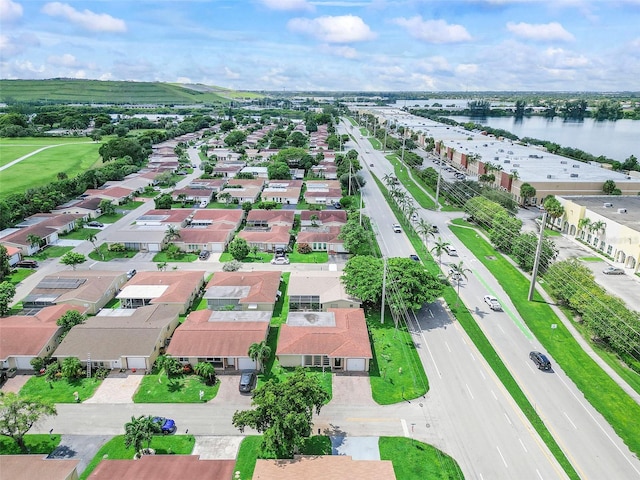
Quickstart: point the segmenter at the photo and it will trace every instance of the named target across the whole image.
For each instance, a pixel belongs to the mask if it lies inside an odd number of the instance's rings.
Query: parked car
[[[132,269],[127,272],[127,278],[130,279],[134,276],[136,275],[137,271],[134,269]]]
[[[484,298],[485,303],[487,303],[492,310],[497,311],[502,311],[502,308],[500,304],[496,298],[490,295],[485,295]]]
[[[409,258],[415,261],[420,261],[420,257],[419,259],[418,255],[415,254],[411,254],[410,253]]]
[[[434,233],[439,233],[439,229],[438,229],[437,225],[432,224],[432,229]]]
[[[104,227],[104,224],[100,223],[102,222],[95,221],[91,221],[87,223],[87,226],[91,227],[95,227],[100,228]]]
[[[621,268],[610,266],[603,270],[603,273],[609,275],[623,275],[625,271]]]
[[[174,420],[162,417],[153,417],[152,421],[155,423],[160,424],[162,433],[166,435],[175,433],[177,431],[177,427]]]
[[[548,358],[543,354],[537,351],[531,351],[529,355],[530,359],[535,363],[538,369],[543,370],[551,370],[551,364]]]
[[[394,232],[397,233],[402,233],[402,230],[400,225],[396,223],[395,222],[392,226]]]
[[[244,371],[241,375],[239,385],[239,391],[242,393],[249,393],[255,388],[257,381],[257,377],[255,372],[251,371]]]
[[[210,254],[211,253],[207,250],[202,250],[199,255],[199,259],[201,260],[205,260],[209,258]]]
[[[289,259],[283,256],[279,257],[275,257],[272,259],[270,263],[276,265],[287,265],[290,263]]]
[[[448,255],[453,256],[458,256],[457,251],[454,247],[450,245],[446,245],[444,248],[444,249]]]
[[[37,261],[33,260],[22,260],[15,263],[16,267],[25,268],[36,268],[39,266]]]
[[[333,206],[334,206],[335,209],[340,209],[342,208],[340,203],[339,202],[335,202]]]

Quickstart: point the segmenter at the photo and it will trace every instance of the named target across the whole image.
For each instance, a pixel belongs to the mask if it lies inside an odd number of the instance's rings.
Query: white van
[[[457,251],[454,246],[448,245],[444,247],[444,248],[447,254],[451,256],[458,256]]]

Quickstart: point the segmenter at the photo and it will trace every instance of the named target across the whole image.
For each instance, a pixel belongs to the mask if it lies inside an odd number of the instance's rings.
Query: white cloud
[[[0,16],[3,22],[11,22],[18,19],[22,17],[23,13],[23,7],[19,4],[10,0],[0,0]]]
[[[469,41],[473,38],[462,25],[450,24],[443,20],[424,20],[420,15],[409,18],[402,17],[393,19],[392,22],[406,29],[410,36],[417,39],[431,43],[455,43]]]
[[[509,22],[507,25],[507,29],[519,37],[539,41],[573,41],[574,39],[573,35],[566,30],[562,25],[556,22],[552,22],[547,24],[530,24],[522,22],[518,23]]]
[[[241,77],[240,73],[234,72],[229,68],[225,66],[224,69],[224,74],[225,78],[230,79],[237,79]]]
[[[36,36],[24,34],[14,37],[0,34],[0,49],[4,57],[11,57],[23,53],[30,47],[35,46],[39,46],[40,43]]]
[[[477,73],[479,69],[478,65],[474,64],[460,64],[455,68],[456,74],[457,74],[465,76],[469,75],[473,75]]]
[[[358,55],[357,50],[351,47],[343,45],[335,46],[337,45],[323,45],[320,49],[324,52],[328,53],[328,54],[349,59],[355,59]]]
[[[559,69],[573,69],[586,67],[590,64],[589,59],[582,55],[578,55],[560,48],[549,48],[544,53],[542,58],[546,65],[546,66]]]
[[[268,8],[274,10],[280,10],[284,11],[299,10],[314,11],[316,8],[305,0],[261,0],[261,3]]]
[[[175,81],[176,83],[183,84],[191,84],[193,83],[190,78],[186,77],[178,77]]]
[[[76,57],[70,54],[65,54],[61,55],[55,55],[49,56],[47,60],[49,64],[56,66],[70,68],[79,66],[80,64],[76,58]]]
[[[43,13],[53,17],[61,17],[89,31],[96,32],[125,32],[127,29],[126,24],[123,20],[115,18],[107,14],[98,14],[86,9],[82,11],[78,11],[69,5],[58,2],[46,3],[42,9]]]
[[[297,33],[307,34],[323,42],[330,43],[347,43],[365,41],[375,39],[376,35],[360,17],[351,15],[343,16],[324,16],[313,19],[299,18],[295,18],[290,20],[287,25],[290,30]]]

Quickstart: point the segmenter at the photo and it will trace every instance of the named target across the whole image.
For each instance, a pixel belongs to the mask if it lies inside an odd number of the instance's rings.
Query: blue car
[[[161,430],[164,435],[176,433],[177,427],[174,420],[162,417],[154,417],[153,422],[161,425]]]

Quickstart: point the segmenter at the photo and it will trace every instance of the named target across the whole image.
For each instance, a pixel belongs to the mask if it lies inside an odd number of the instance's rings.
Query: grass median
[[[635,455],[640,454],[640,406],[608,375],[591,358],[581,347],[559,319],[551,308],[536,291],[533,302],[526,300],[530,281],[472,229],[452,226],[452,231],[474,254],[492,274],[496,278],[511,300],[528,327],[554,359],[577,386],[591,404],[607,421]],[[556,324],[558,328],[552,329],[550,324]],[[487,257],[495,258],[489,261]]]

